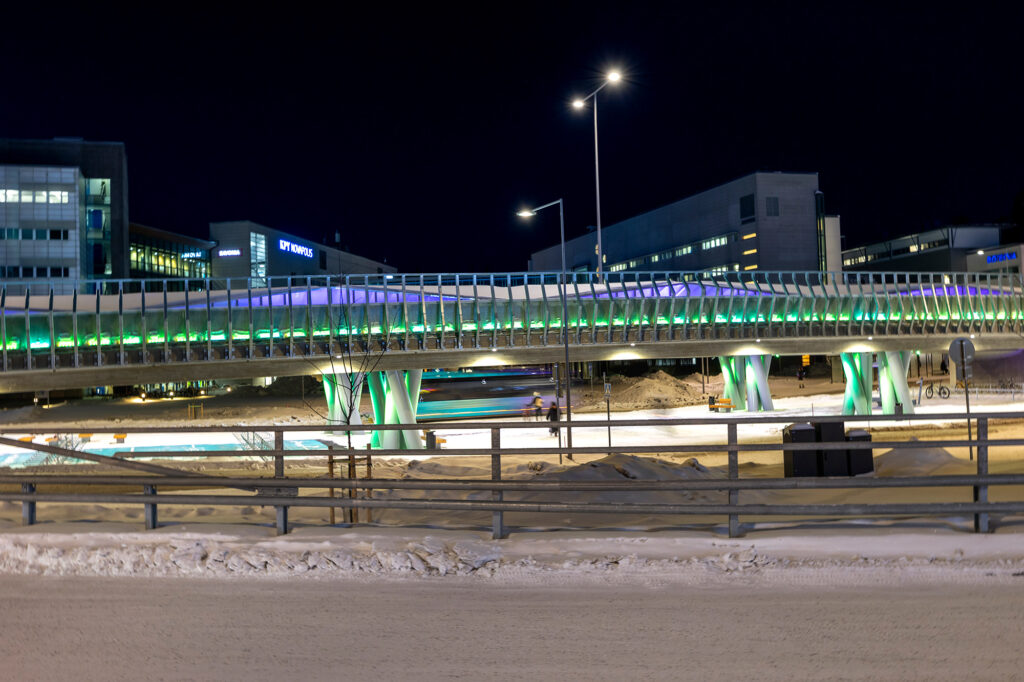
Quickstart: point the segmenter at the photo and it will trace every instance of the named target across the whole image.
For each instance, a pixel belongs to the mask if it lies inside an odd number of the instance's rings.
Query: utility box
[[[784,450],[784,477],[811,477],[819,475],[819,450]],[[806,423],[797,423],[786,426],[783,431],[783,443],[816,443],[816,436],[815,427]]]
[[[874,471],[873,460],[873,449],[859,449],[847,449],[847,454],[849,473],[848,475],[854,476],[867,473],[871,473]],[[854,429],[846,432],[846,440],[852,442],[871,442],[872,438],[868,431],[861,429]]]
[[[821,449],[819,457],[819,476],[849,476],[848,453],[846,447],[838,449]],[[814,425],[816,441],[820,443],[844,443],[846,440],[843,422],[815,422]]]

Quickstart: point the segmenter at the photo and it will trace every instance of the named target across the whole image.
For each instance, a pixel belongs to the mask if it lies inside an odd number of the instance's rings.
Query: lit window
[[[43,190],[35,191],[35,203],[47,203],[47,192]]]
[[[755,231],[754,233],[750,233],[743,235],[742,239],[745,240],[754,238],[758,235]]]
[[[69,203],[69,194],[67,191],[63,191],[59,194],[61,194],[61,204],[65,204]]]
[[[33,193],[27,190],[23,190],[21,193],[21,203],[31,203],[33,200]]]
[[[7,189],[6,192],[6,201],[9,202],[14,203],[19,201],[19,191],[15,190]]]
[[[659,262],[661,256],[657,255],[657,254],[650,257],[650,261],[651,263],[655,263]]]
[[[759,267],[755,264],[756,265],[750,265],[743,268],[745,271],[754,270],[758,268]]]
[[[757,249],[750,249],[743,252],[744,256],[756,254],[757,253]]]
[[[57,204],[61,203],[61,192],[52,190],[48,192],[48,203],[53,204]]]

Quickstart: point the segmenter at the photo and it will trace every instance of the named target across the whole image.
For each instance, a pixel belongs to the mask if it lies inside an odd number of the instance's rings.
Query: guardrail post
[[[987,439],[987,418],[977,418],[977,435],[979,443],[977,450],[977,472],[979,476],[988,474],[988,447],[986,443]],[[990,532],[988,513],[976,513],[974,517],[974,531],[980,533],[986,533]],[[973,486],[973,501],[988,503],[988,485],[983,485]]]
[[[728,451],[728,476],[729,480],[734,480],[738,479],[738,452],[735,447],[731,447]],[[738,514],[730,513],[728,519],[728,536],[731,538],[739,537],[740,534]],[[735,446],[737,443],[737,426],[734,422],[727,425],[727,442],[729,446]],[[728,490],[728,503],[731,507],[737,505],[739,492],[736,488]]]
[[[276,454],[274,463],[275,469],[274,477],[284,477],[284,458],[282,454]],[[274,448],[279,452],[284,449],[284,435],[282,431],[274,431]]]
[[[22,501],[22,525],[27,526],[36,524],[36,501]],[[36,488],[35,484],[29,483],[22,483],[21,487],[22,493],[28,494],[32,494],[36,492]]]
[[[491,457],[492,481],[501,481],[500,442],[500,429],[496,428],[491,428],[491,443],[493,451]],[[501,539],[506,536],[505,529],[503,522],[503,512],[496,510],[493,514],[493,531],[492,535],[493,539]],[[498,502],[503,501],[503,492],[500,490],[492,490],[492,500]]]
[[[276,515],[276,529],[278,535],[283,535],[288,533],[288,506],[282,505],[275,507]]]
[[[157,504],[148,502],[144,504],[145,510],[145,526],[146,530],[155,530],[158,526]],[[152,485],[144,485],[144,494],[148,496],[156,496],[156,486]]]

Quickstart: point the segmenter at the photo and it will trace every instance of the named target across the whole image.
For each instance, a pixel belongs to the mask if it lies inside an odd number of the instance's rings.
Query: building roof
[[[134,235],[139,235],[168,242],[177,243],[204,249],[211,249],[218,245],[216,241],[205,240],[157,228],[137,223],[130,223],[129,228],[129,239]]]

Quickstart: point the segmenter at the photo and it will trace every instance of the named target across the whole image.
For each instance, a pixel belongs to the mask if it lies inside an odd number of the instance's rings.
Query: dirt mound
[[[700,384],[679,379],[661,370],[639,377],[627,377],[616,374],[608,380],[612,387],[610,404],[613,411],[619,411],[672,408],[703,403],[708,399],[701,391]],[[591,412],[605,409],[603,392],[584,391],[584,405],[576,409],[579,412]]]

